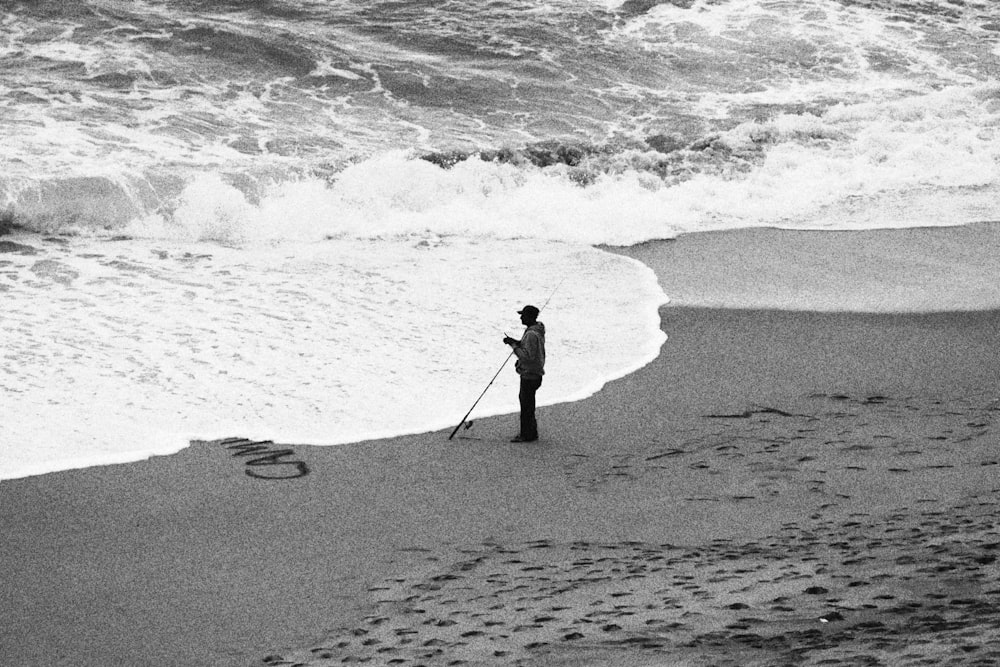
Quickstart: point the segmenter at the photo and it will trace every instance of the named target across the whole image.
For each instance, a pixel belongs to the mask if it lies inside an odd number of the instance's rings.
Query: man
[[[519,399],[520,403],[520,433],[510,442],[532,442],[538,439],[537,425],[535,417],[535,395],[542,382],[545,360],[545,325],[537,321],[540,310],[533,305],[527,305],[517,313],[521,316],[521,321],[527,328],[521,340],[505,336],[504,343],[512,347],[517,358],[515,369],[520,377]]]

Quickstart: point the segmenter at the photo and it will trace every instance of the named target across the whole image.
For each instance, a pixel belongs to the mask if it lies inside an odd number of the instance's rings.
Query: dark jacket
[[[517,357],[515,369],[519,375],[529,377],[540,377],[544,375],[545,353],[545,327],[543,323],[537,322],[528,327],[523,337],[512,349]]]

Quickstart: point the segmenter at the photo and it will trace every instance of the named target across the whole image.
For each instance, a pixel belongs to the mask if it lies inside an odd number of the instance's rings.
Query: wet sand
[[[1000,531],[995,520],[1000,466],[1000,308],[995,281],[1000,234],[995,224],[967,228],[834,234],[757,230],[693,236],[627,250],[653,267],[673,302],[660,311],[669,338],[657,360],[584,401],[541,409],[539,443],[510,444],[515,416],[481,419],[452,442],[441,432],[333,448],[238,441],[199,442],[176,456],[1,482],[0,658],[6,663],[32,665],[242,665],[427,664],[823,665],[996,664],[1000,659]],[[691,272],[731,256],[727,272]],[[932,259],[952,248],[957,269]],[[945,312],[883,312],[937,305]],[[817,312],[809,306],[866,312]]]

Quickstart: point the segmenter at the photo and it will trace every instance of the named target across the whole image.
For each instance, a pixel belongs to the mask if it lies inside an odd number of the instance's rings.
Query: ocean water
[[[654,358],[664,340],[656,310],[670,295],[646,266],[602,249],[703,231],[758,226],[842,230],[967,223],[1000,219],[1000,6],[985,0],[548,0],[344,2],[340,0],[37,0],[0,6],[0,229],[1,350],[0,479],[176,452],[192,439],[234,436],[327,444],[451,426],[463,415],[508,355],[501,338],[520,331],[516,310],[525,303],[545,304],[550,360],[541,403],[580,399]],[[516,378],[507,367],[472,417],[516,410]]]

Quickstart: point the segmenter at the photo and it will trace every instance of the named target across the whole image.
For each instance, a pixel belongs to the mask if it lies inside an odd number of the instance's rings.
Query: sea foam
[[[651,270],[634,260],[586,247],[551,242],[446,239],[351,240],[229,248],[211,244],[76,239],[63,244],[20,236],[22,251],[5,254],[9,264],[0,283],[5,299],[4,351],[7,360],[2,389],[17,404],[16,418],[0,422],[0,479],[80,466],[120,462],[178,451],[192,439],[239,437],[314,444],[334,444],[441,428],[457,423],[510,353],[501,338],[522,331],[515,311],[528,302],[545,307],[541,319],[548,325],[549,364],[540,404],[579,399],[653,359],[664,339],[656,307],[666,300]],[[516,376],[511,363],[479,405],[473,418],[517,410]]]
[[[419,150],[386,151],[340,164],[325,172],[290,167],[283,156],[226,154],[226,166],[179,169],[166,176],[158,170],[133,172],[130,164],[114,167],[101,157],[91,170],[81,161],[78,175],[44,179],[0,177],[6,217],[29,230],[242,244],[260,241],[317,241],[329,238],[382,238],[419,234],[501,239],[529,238],[595,245],[628,245],[690,232],[753,226],[844,229],[932,224],[953,225],[1000,217],[998,206],[989,204],[1000,187],[1000,90],[994,85],[954,86],[919,95],[893,96],[877,101],[835,104],[827,108],[775,114],[698,137],[578,147],[571,144],[554,149],[555,164],[535,164],[525,151],[473,150],[442,168]],[[910,205],[893,210],[890,201],[921,201],[918,219]]]
[[[576,163],[541,168],[522,161],[483,161],[474,153],[445,170],[408,151],[388,152],[351,164],[331,178],[303,177],[296,180],[264,182],[251,196],[217,173],[193,178],[176,199],[172,211],[137,217],[126,231],[140,237],[219,241],[225,243],[290,239],[309,242],[329,238],[388,238],[411,235],[436,235],[499,239],[527,238],[594,245],[629,245],[688,233],[740,227],[775,226],[808,229],[853,229],[923,225],[952,225],[999,218],[1000,136],[995,126],[1000,116],[1000,92],[993,86],[951,88],[921,96],[875,103],[836,105],[823,114],[783,114],[766,120],[746,122],[665,155],[651,151],[584,154]],[[664,177],[664,160],[674,172]]]

